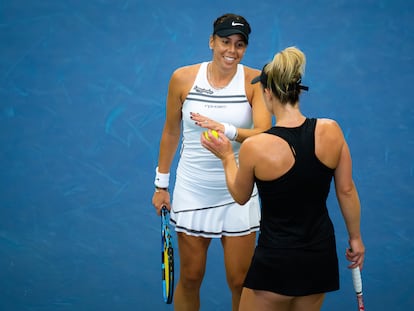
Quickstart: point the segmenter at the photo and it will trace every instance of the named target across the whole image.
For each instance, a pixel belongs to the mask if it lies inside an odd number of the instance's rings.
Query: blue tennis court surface
[[[304,82],[311,90],[302,97],[302,108],[308,115],[333,118],[341,124],[350,145],[354,163],[354,176],[362,202],[362,229],[367,250],[363,279],[366,308],[370,310],[414,310],[414,107],[413,100],[414,72],[414,1],[408,1],[273,0],[253,1],[199,1],[100,0],[34,1],[15,0],[0,2],[0,311],[111,310],[173,310],[162,301],[160,259],[160,221],[151,204],[154,172],[157,160],[159,139],[164,119],[164,104],[170,75],[176,67],[211,59],[208,41],[214,19],[228,11],[244,15],[252,26],[251,40],[243,63],[260,69],[276,52],[292,44],[300,48],[307,54],[307,69]],[[230,310],[230,294],[226,286],[220,242],[211,244],[206,275],[202,288],[202,311]],[[336,226],[341,272],[341,290],[327,295],[323,310],[356,310],[356,302],[344,253],[347,242],[344,225],[334,196],[330,200],[330,212]]]

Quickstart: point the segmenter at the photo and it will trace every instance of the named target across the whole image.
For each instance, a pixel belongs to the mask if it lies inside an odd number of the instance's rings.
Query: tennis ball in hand
[[[212,135],[216,138],[220,137],[219,136],[217,131],[213,130],[211,130]],[[206,131],[205,130],[204,135],[207,140],[210,140],[210,138],[208,134],[208,131]]]

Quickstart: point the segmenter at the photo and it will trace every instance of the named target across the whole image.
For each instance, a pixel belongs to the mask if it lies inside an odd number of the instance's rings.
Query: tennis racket
[[[357,298],[358,307],[358,311],[363,311],[365,310],[363,298],[362,283],[361,273],[359,267],[357,267],[352,269],[352,275],[353,283]]]
[[[171,233],[169,225],[169,212],[164,205],[161,210],[161,256],[162,278],[162,282],[163,296],[165,303],[170,304],[172,303],[173,294],[174,286],[174,259],[172,242]]]

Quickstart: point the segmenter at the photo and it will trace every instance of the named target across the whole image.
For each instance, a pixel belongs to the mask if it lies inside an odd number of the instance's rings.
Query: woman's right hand
[[[210,151],[211,152],[217,157],[222,160],[229,156],[233,156],[233,151],[232,146],[230,140],[226,137],[224,133],[220,132],[217,132],[218,137],[214,137],[210,129],[207,132],[207,138],[204,133],[201,134],[200,141],[203,147]]]
[[[165,205],[169,211],[171,209],[170,204],[170,195],[168,189],[165,190],[163,189],[156,188],[154,194],[153,193],[152,203],[153,205],[156,210],[157,215],[161,215],[161,208]]]

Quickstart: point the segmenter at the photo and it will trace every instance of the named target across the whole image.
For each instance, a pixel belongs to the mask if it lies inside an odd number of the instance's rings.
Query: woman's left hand
[[[222,123],[218,122],[217,122],[198,113],[191,112],[190,114],[190,118],[194,121],[195,121],[195,124],[203,128],[214,130],[216,130],[218,132],[224,132],[224,126]]]
[[[348,261],[350,261],[349,268],[354,268],[358,266],[362,271],[363,267],[364,260],[365,254],[365,247],[363,243],[361,238],[357,238],[355,239],[349,240],[349,243],[350,247],[346,249],[346,251],[345,255]]]

